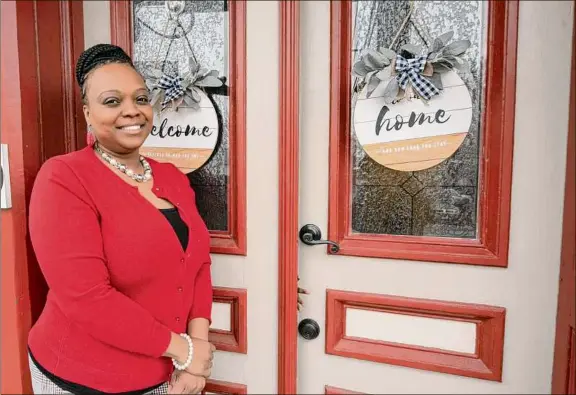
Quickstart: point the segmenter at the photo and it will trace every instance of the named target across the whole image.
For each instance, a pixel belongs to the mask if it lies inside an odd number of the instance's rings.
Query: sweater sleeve
[[[70,167],[59,159],[50,159],[43,166],[37,176],[32,193],[29,212],[29,230],[34,251],[51,293],[66,316],[96,339],[120,349],[153,357],[161,357],[168,347],[171,336],[170,329],[156,320],[148,311],[112,286],[105,260],[98,213],[90,197]]]
[[[206,262],[201,267],[195,280],[194,299],[192,307],[189,316],[189,321],[195,318],[206,318],[211,324],[211,315],[213,299],[213,290],[211,276],[211,262]]]

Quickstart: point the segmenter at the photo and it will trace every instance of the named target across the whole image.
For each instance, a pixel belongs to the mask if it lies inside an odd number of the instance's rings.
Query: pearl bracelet
[[[181,333],[180,336],[181,336],[187,340],[188,344],[188,355],[185,363],[183,364],[178,363],[173,357],[172,360],[173,364],[175,368],[176,369],[182,371],[189,367],[192,361],[193,355],[193,345],[191,337],[189,335],[185,333]]]

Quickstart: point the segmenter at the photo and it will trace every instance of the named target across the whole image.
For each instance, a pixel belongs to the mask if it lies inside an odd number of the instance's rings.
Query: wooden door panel
[[[504,347],[504,337],[505,309],[499,307],[385,295],[343,291],[327,290],[326,297],[326,353],[357,359],[497,381],[502,381],[502,367]]]
[[[485,124],[480,159],[479,203],[483,211],[476,238],[440,237],[363,233],[354,228],[351,205],[334,197],[358,183],[350,174],[357,169],[342,157],[357,154],[349,142],[353,133],[348,107],[350,98],[344,93],[349,87],[342,83],[350,71],[350,54],[335,56],[330,47],[350,40],[342,27],[355,25],[341,13],[329,14],[334,8],[368,3],[330,2],[300,2],[300,22],[299,59],[289,67],[299,67],[299,140],[285,157],[299,165],[299,201],[283,203],[298,210],[299,227],[311,222],[322,230],[324,238],[342,243],[342,253],[332,253],[324,246],[299,245],[299,285],[309,291],[297,320],[314,319],[322,332],[315,340],[298,339],[298,393],[317,393],[333,387],[361,393],[490,393],[547,392],[550,386],[553,342],[547,329],[553,324],[557,282],[560,233],[564,171],[562,154],[566,148],[567,96],[570,89],[565,82],[571,45],[572,3],[508,2],[486,30],[488,58],[482,64],[492,88],[485,95]],[[554,67],[556,77],[535,85],[532,76],[544,73],[551,65],[543,59],[554,54],[563,57]],[[386,217],[375,207],[359,200],[367,220],[376,221]],[[375,185],[378,180],[365,176],[360,180],[372,188],[401,187],[409,194],[417,185]],[[282,268],[283,282],[295,281],[289,259]],[[551,89],[559,93],[543,108],[539,96]],[[353,39],[348,46],[353,53],[362,50]],[[293,296],[283,296],[282,303],[295,303]],[[550,18],[562,19],[562,24],[548,25]],[[518,53],[515,63],[512,42],[516,40]],[[331,220],[339,223],[338,232],[332,232]],[[371,161],[366,166],[376,171],[379,165]],[[549,40],[555,41],[555,51],[548,44]],[[373,2],[381,5],[402,2]],[[390,204],[389,217],[395,213]],[[331,133],[337,127],[341,134]]]
[[[276,252],[277,212],[272,196],[277,196],[278,180],[277,168],[273,165],[278,159],[278,150],[268,149],[278,145],[278,55],[279,36],[278,1],[250,2],[239,1],[187,1],[183,13],[187,36],[199,62],[213,63],[226,81],[227,89],[218,92],[220,102],[228,103],[227,111],[222,110],[224,141],[206,172],[187,174],[196,192],[197,207],[210,229],[211,237],[212,277],[214,286],[213,311],[210,339],[217,348],[212,376],[204,392],[220,394],[267,393],[276,391],[275,369],[277,357],[275,353],[277,306],[273,303],[277,290],[270,286],[275,278],[275,268],[269,263]],[[136,63],[153,61],[156,51],[165,56],[168,48],[177,49],[170,53],[169,61],[187,61],[178,50],[188,45],[183,38],[174,39],[172,48],[161,34],[164,26],[169,24],[164,1],[137,2],[120,0],[111,0],[109,15],[100,15],[100,26],[110,26],[110,41],[131,53]],[[216,217],[227,218],[225,229],[209,227]],[[218,187],[227,188],[224,194],[211,193]]]

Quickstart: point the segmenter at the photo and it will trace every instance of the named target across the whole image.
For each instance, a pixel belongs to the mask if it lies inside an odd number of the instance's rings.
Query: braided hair
[[[104,64],[115,63],[127,64],[136,69],[129,55],[121,48],[117,46],[109,44],[96,44],[82,52],[78,59],[75,72],[76,80],[81,90],[82,98],[85,102],[86,90],[86,81],[91,72]]]

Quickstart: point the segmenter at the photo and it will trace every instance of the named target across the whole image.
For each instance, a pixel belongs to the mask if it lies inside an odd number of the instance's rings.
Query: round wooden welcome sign
[[[151,133],[143,145],[141,151],[142,155],[156,160],[160,162],[171,162],[184,173],[189,173],[202,167],[211,157],[219,142],[219,124],[216,110],[212,102],[204,92],[199,92],[201,99],[198,109],[184,106],[180,106],[177,111],[168,110],[159,115],[156,111],[154,117],[154,125]]]
[[[370,157],[381,165],[400,171],[415,171],[422,170],[435,166],[450,157],[460,146],[468,133],[472,118],[472,103],[470,93],[462,80],[454,70],[441,74],[443,91],[426,103],[419,99],[404,99],[397,103],[386,104],[383,95],[387,82],[381,83],[367,99],[365,88],[358,96],[353,114],[353,125],[359,142]]]

